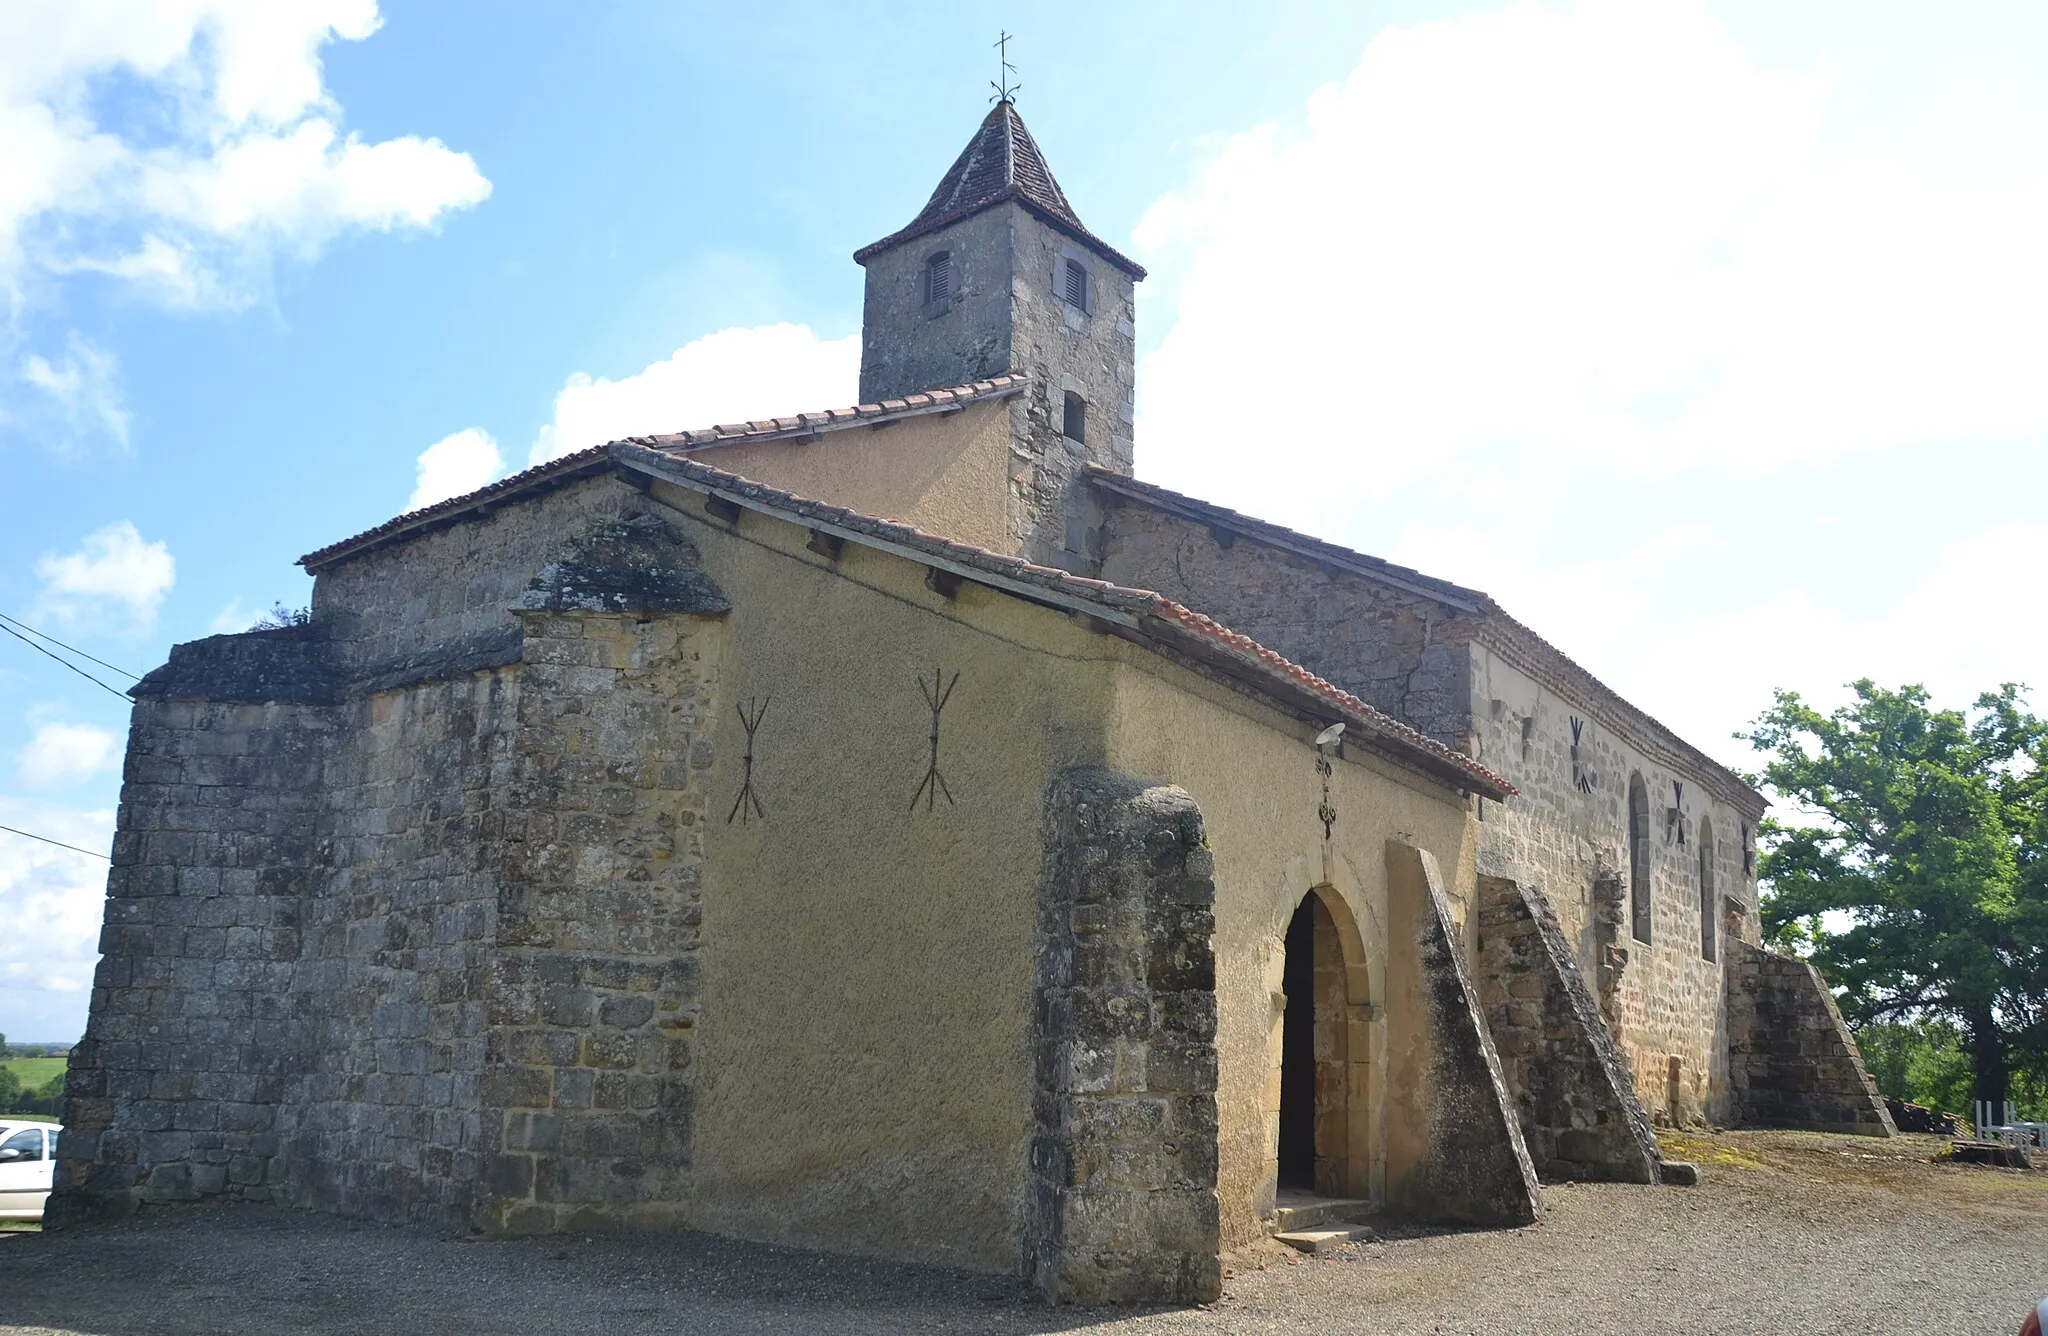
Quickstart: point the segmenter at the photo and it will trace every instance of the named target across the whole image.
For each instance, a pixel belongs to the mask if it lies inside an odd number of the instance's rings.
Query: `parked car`
[[[40,1220],[53,1183],[54,1156],[60,1125],[52,1123],[0,1122],[0,1220]]]

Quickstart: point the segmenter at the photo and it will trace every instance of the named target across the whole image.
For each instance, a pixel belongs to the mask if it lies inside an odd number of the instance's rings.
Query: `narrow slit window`
[[[950,296],[953,290],[952,266],[949,252],[941,252],[928,259],[926,267],[925,298],[927,304],[942,302]]]
[[[1077,443],[1086,444],[1086,402],[1080,394],[1068,390],[1064,396],[1063,433],[1067,438]]]
[[[1717,938],[1719,927],[1717,919],[1714,872],[1715,850],[1711,825],[1704,817],[1701,822],[1698,841],[1698,870],[1701,931],[1701,954],[1705,961],[1712,962],[1717,959]]]
[[[1647,944],[1651,941],[1652,919],[1651,891],[1652,873],[1651,818],[1646,786],[1640,775],[1632,775],[1628,791],[1628,841],[1632,930],[1635,939]]]
[[[1066,259],[1063,266],[1063,297],[1068,304],[1083,311],[1087,310],[1088,278],[1086,267],[1076,260]]]

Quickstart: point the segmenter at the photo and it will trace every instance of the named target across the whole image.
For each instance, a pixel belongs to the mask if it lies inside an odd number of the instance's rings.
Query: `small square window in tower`
[[[1063,298],[1070,306],[1085,312],[1088,305],[1088,275],[1086,267],[1077,260],[1069,258],[1063,263]]]
[[[1077,444],[1086,444],[1086,403],[1081,394],[1068,390],[1064,395],[1063,416],[1063,435]]]
[[[951,294],[953,289],[952,265],[949,252],[942,251],[929,258],[925,267],[925,301],[928,306],[945,301]]]

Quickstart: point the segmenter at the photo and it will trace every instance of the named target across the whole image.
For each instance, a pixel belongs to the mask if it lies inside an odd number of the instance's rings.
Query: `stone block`
[[[529,1068],[503,1068],[483,1074],[482,1098],[487,1106],[506,1109],[547,1107],[550,1102],[551,1086],[550,1076],[546,1071]]]
[[[644,996],[621,996],[606,998],[599,1009],[599,1022],[604,1025],[620,1029],[632,1029],[646,1024],[654,1015],[654,1000]]]
[[[500,1154],[491,1158],[487,1182],[488,1191],[501,1198],[526,1198],[532,1194],[535,1180],[534,1161],[530,1156],[518,1154]]]

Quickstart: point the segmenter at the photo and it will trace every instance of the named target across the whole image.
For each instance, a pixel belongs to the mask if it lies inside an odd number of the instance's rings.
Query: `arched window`
[[[1640,774],[1631,775],[1628,792],[1628,834],[1632,931],[1634,938],[1647,944],[1651,941],[1651,818],[1646,786]]]
[[[930,257],[925,264],[924,300],[928,306],[945,301],[953,292],[953,270],[949,252],[942,251]]]
[[[1078,392],[1068,391],[1064,394],[1063,417],[1063,435],[1078,444],[1086,444],[1086,402]]]
[[[1084,312],[1088,309],[1088,272],[1086,266],[1074,259],[1069,258],[1064,261],[1062,268],[1062,296],[1068,304]]]
[[[1718,928],[1715,899],[1714,864],[1715,849],[1710,821],[1702,817],[1698,838],[1699,880],[1699,895],[1701,926],[1701,953],[1704,960],[1711,962],[1717,959]]]

